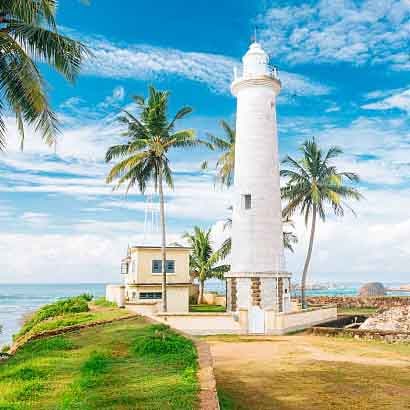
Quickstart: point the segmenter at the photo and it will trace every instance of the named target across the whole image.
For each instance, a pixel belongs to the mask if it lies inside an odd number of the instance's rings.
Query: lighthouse
[[[276,69],[269,66],[269,57],[258,42],[253,42],[243,58],[242,74],[234,70],[234,79],[231,85],[231,91],[237,100],[234,187],[233,202],[231,271],[225,275],[227,279],[228,311],[246,318],[248,333],[267,333],[269,317],[286,313],[291,310],[290,287],[290,273],[286,272],[284,255],[280,187],[276,108],[277,97],[281,89],[281,83]]]

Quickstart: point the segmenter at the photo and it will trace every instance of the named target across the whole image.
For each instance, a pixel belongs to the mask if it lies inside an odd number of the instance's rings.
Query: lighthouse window
[[[251,195],[249,194],[244,194],[242,200],[243,204],[243,208],[246,209],[251,209],[251,204],[252,206],[251,199]]]

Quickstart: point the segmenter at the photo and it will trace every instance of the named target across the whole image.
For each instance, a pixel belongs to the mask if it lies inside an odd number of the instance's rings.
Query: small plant
[[[7,353],[10,349],[10,345],[3,345],[1,348],[0,352],[3,353]]]

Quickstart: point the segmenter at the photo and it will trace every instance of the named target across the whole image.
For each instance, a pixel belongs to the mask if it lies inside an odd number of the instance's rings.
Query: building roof
[[[136,245],[129,248],[134,249],[160,249],[163,247],[156,245]],[[169,245],[168,246],[167,244],[166,249],[183,249],[190,250],[193,248],[186,246],[185,246],[178,244],[174,243]]]

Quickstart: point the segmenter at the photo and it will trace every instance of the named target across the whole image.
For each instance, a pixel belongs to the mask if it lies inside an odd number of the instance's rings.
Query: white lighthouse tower
[[[282,88],[276,69],[270,68],[268,56],[259,43],[253,42],[243,58],[243,71],[241,76],[234,72],[235,77],[231,87],[232,94],[237,97],[235,161],[234,194],[232,224],[232,237],[231,272],[227,273],[228,309],[233,312],[244,312],[250,333],[265,333],[270,326],[267,318],[277,314],[285,313],[291,311],[290,290],[290,273],[285,271],[280,191],[278,146],[276,115],[276,98]]]

